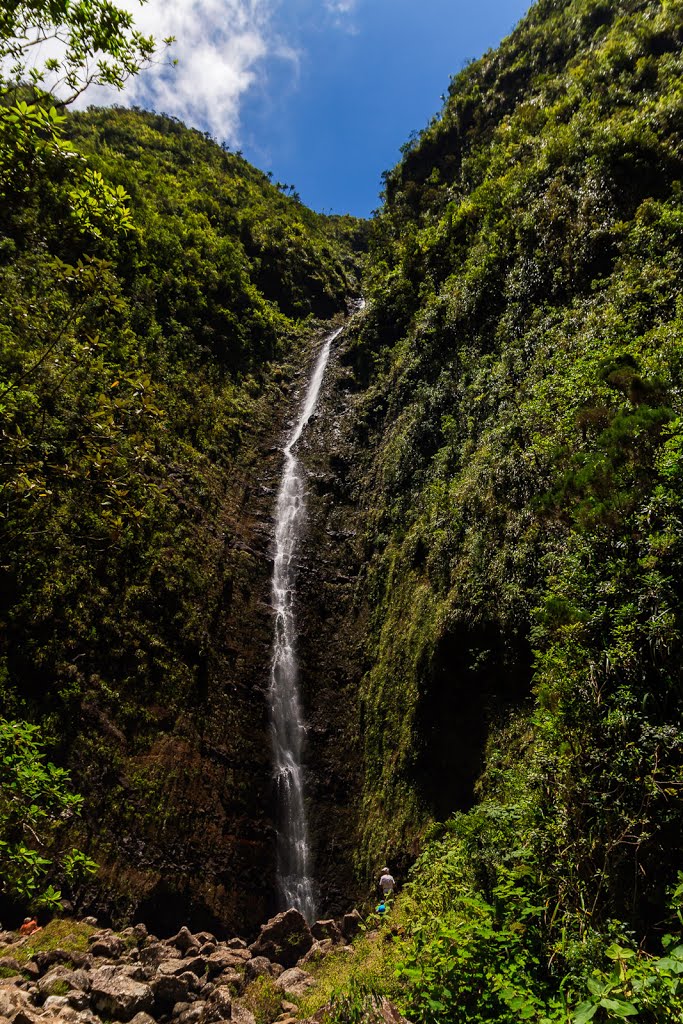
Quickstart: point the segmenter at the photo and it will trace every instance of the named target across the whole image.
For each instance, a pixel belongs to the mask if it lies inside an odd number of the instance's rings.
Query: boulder
[[[166,944],[161,942],[154,942],[143,947],[140,951],[140,962],[147,965],[157,965],[164,961],[169,960],[180,961],[180,956],[179,951],[174,947],[170,947]]]
[[[83,992],[88,991],[90,981],[88,972],[81,970],[73,971],[62,964],[55,966],[37,982],[38,996],[44,999],[55,994],[66,995],[68,991],[75,990]]]
[[[311,932],[314,938],[321,941],[329,938],[334,944],[342,944],[344,939],[338,925],[334,919],[316,921],[311,927]]]
[[[166,976],[180,976],[189,973],[195,974],[195,972],[191,972],[187,961],[177,958],[162,961],[157,967],[157,977]]]
[[[11,979],[0,979],[0,1020],[14,1022],[19,1016],[21,1024],[33,1024],[34,1021],[38,1021],[41,1012],[31,1005],[29,995],[24,991],[14,985]]]
[[[246,958],[242,955],[235,955],[234,951],[224,949],[220,949],[206,958],[206,971],[209,978],[212,978],[226,970],[237,967],[242,967],[251,958],[250,955]],[[237,951],[241,954],[247,951]]]
[[[69,1005],[66,997],[61,995],[51,995],[46,1000],[43,1006],[43,1011],[51,1011],[58,1013],[63,1009],[68,1008]]]
[[[206,1005],[203,1001],[197,1001],[184,1011],[176,1018],[177,1024],[198,1024],[202,1021]]]
[[[131,1020],[137,1013],[151,1011],[154,999],[151,987],[145,983],[136,981],[128,977],[111,964],[93,972],[91,979],[91,1002],[97,1012],[111,1018],[126,1022]]]
[[[273,917],[262,927],[258,938],[249,948],[253,956],[264,956],[271,960],[279,963],[286,968],[294,966],[313,944],[313,938],[308,924],[298,910],[292,908]]]
[[[304,995],[308,989],[316,985],[316,981],[311,974],[296,967],[284,971],[280,977],[275,981],[275,987],[290,997],[300,997]]]
[[[347,942],[354,938],[360,929],[362,923],[362,919],[358,909],[352,911],[342,916],[340,924],[340,930],[344,938]]]
[[[186,926],[182,926],[176,935],[166,940],[167,944],[175,946],[178,949],[184,954],[190,947],[197,945],[192,934]]]
[[[337,948],[344,948],[335,946],[331,939],[324,939],[320,941],[315,941],[306,954],[298,961],[297,966],[301,967],[313,963],[320,962],[324,957]]]
[[[84,990],[72,989],[66,996],[67,1004],[73,1009],[79,1011],[87,1010],[89,1006],[89,996]]]
[[[207,931],[202,931],[194,934],[194,938],[195,942],[201,946],[202,945],[208,943],[212,943],[215,945],[217,941],[215,936]]]
[[[221,1021],[226,1021],[231,1019],[231,1012],[232,1000],[227,990],[218,988],[208,998],[203,1017],[203,1024],[217,1024]]]
[[[194,989],[196,979],[188,972],[182,976],[159,976],[151,982],[151,987],[154,998],[154,1009],[163,1011],[168,1009],[180,1002],[189,1002],[190,991]]]
[[[244,975],[244,980],[248,982],[252,981],[256,978],[263,975],[272,976],[272,963],[267,957],[261,956],[256,956],[251,959],[245,964]]]
[[[247,944],[242,938],[235,937],[228,940],[226,944],[228,948],[235,950],[238,949],[247,949]]]
[[[97,927],[98,923],[97,918],[93,916],[88,916],[83,918],[81,923],[93,927]]]
[[[18,975],[22,975],[24,971],[24,964],[21,963],[14,958],[9,956],[5,956],[0,959],[0,965],[4,968],[8,968],[14,971]]]
[[[107,930],[91,935],[89,941],[90,952],[93,956],[111,959],[117,959],[126,951],[126,944],[124,940],[109,930]]]
[[[233,968],[228,968],[214,979],[215,986],[236,986],[240,985],[243,979],[243,974],[237,971]]]
[[[139,1012],[131,1019],[130,1024],[156,1024],[156,1023],[153,1017],[147,1013],[143,1012]]]
[[[245,1007],[240,1005],[233,1005],[231,1012],[231,1020],[237,1024],[256,1024],[256,1020],[254,1014]]]

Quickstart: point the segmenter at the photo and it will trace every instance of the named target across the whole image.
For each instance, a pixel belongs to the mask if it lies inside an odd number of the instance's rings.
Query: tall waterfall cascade
[[[339,328],[327,336],[316,362],[299,415],[284,448],[284,468],[276,505],[275,551],[272,583],[272,598],[275,615],[274,640],[270,685],[271,725],[278,808],[277,877],[280,900],[283,908],[296,907],[310,923],[316,918],[315,888],[311,872],[311,855],[305,809],[302,756],[306,730],[300,700],[296,647],[297,633],[294,605],[297,549],[305,512],[305,488],[304,473],[295,453],[296,446],[315,408],[333,342],[344,328]]]

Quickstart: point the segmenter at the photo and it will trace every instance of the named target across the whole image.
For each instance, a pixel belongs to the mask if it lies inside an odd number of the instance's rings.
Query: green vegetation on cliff
[[[7,94],[0,221],[0,399],[4,455],[0,469],[0,700],[3,714],[41,722],[45,737],[87,800],[75,836],[101,863],[98,900],[120,914],[138,905],[158,882],[170,893],[176,884],[189,888],[179,916],[198,908],[199,920],[261,920],[265,893],[244,896],[239,871],[270,871],[269,771],[263,683],[268,667],[256,634],[267,629],[265,539],[253,540],[255,516],[271,512],[247,498],[270,483],[262,452],[273,447],[287,406],[283,401],[322,319],[343,313],[356,288],[354,247],[362,244],[362,231],[352,218],[324,218],[284,195],[262,173],[203,135],[165,117],[120,109],[72,115],[65,126],[55,109],[16,102]],[[10,159],[18,137],[28,140],[24,162]],[[234,632],[240,617],[254,635],[251,642]],[[54,142],[45,141],[46,122],[54,124]]]
[[[431,1008],[417,996],[411,1010],[421,1020],[555,1020],[548,992],[559,1000],[562,978],[590,975],[614,936],[629,932],[659,957],[670,892],[681,864],[683,757],[681,656],[683,531],[683,379],[683,5],[679,2],[539,1],[508,41],[454,77],[441,115],[405,147],[402,160],[385,178],[385,204],[375,222],[365,289],[369,302],[347,356],[365,390],[355,426],[359,450],[367,451],[358,476],[368,566],[358,591],[371,616],[359,718],[365,754],[361,865],[368,873],[385,859],[407,865],[420,830],[459,811],[415,877],[422,889],[437,867],[449,876],[443,908],[413,919],[419,953],[403,978],[432,977],[456,995]],[[489,956],[507,986],[503,957],[517,957],[508,927],[519,932],[519,970],[540,1002],[483,1009]],[[617,1001],[589,1008],[581,1019],[603,1021],[632,1013]],[[463,970],[480,977],[477,999],[462,994]],[[656,1006],[637,1019],[664,1020]],[[519,885],[528,904],[515,911]],[[665,1019],[681,1019],[678,1002]]]

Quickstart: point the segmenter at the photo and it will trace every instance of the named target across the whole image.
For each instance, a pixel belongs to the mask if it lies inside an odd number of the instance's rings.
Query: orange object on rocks
[[[27,917],[24,921],[19,930],[21,935],[29,936],[41,930],[42,930],[38,924],[36,919]]]

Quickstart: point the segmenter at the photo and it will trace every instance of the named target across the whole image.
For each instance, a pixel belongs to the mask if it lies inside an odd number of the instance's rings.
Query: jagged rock
[[[205,942],[199,949],[199,955],[205,956],[209,956],[217,951],[217,947],[215,942]]]
[[[43,1005],[43,1011],[53,1011],[58,1012],[69,1006],[66,996],[60,995],[50,995]]]
[[[281,964],[276,962],[271,962],[271,972],[273,977],[277,978],[281,976],[285,969]]]
[[[67,1003],[72,1008],[78,1011],[83,1011],[87,1009],[89,1005],[89,997],[86,991],[75,989],[66,994]]]
[[[202,945],[208,943],[212,943],[215,945],[217,941],[215,936],[207,931],[202,931],[194,934],[194,938],[195,942],[201,946]]]
[[[264,956],[271,960],[282,964],[285,968],[292,967],[311,947],[313,940],[309,926],[298,910],[292,908],[275,916],[262,926],[259,937],[249,948],[253,956]]]
[[[187,971],[183,976],[159,976],[151,982],[151,987],[154,998],[154,1005],[156,1009],[163,1009],[171,1007],[180,1002],[188,1002],[189,994],[197,980]]]
[[[214,979],[215,985],[224,987],[231,985],[238,986],[242,981],[244,975],[232,968],[228,968]]]
[[[166,940],[168,945],[173,945],[183,953],[192,946],[196,945],[194,938],[189,930],[186,926],[182,926],[176,935]]]
[[[21,965],[22,974],[26,975],[32,980],[36,980],[40,977],[41,971],[37,964],[33,960]],[[6,963],[6,958],[3,958],[3,963]]]
[[[18,961],[11,957],[2,957],[0,964],[4,968],[13,970],[18,978],[23,976],[23,965]]]
[[[139,1012],[131,1019],[130,1024],[156,1024],[155,1020],[150,1014],[143,1012]]]
[[[212,978],[226,970],[239,966],[240,968],[247,962],[243,956],[237,955],[232,951],[221,949],[212,954],[206,958],[206,969],[208,977]]]
[[[138,943],[140,944],[145,941],[148,937],[149,933],[147,928],[145,924],[140,922],[133,926],[133,932]]]
[[[170,1015],[171,1018],[174,1019],[178,1017],[183,1013],[189,1009],[191,1009],[192,1004],[189,1002],[179,1002],[173,1006]]]
[[[93,916],[88,916],[83,918],[81,923],[85,925],[93,927],[97,927],[98,923],[97,918]]]
[[[330,939],[333,943],[342,944],[344,940],[341,932],[335,920],[333,919],[316,921],[311,927],[311,932],[314,938],[318,940]]]
[[[94,956],[110,959],[117,959],[125,952],[126,948],[125,941],[109,930],[93,934],[89,939],[90,953]]]
[[[187,948],[183,954],[184,958],[190,958],[194,957],[198,955],[200,951],[200,947],[197,943],[193,943],[192,945]]]
[[[171,960],[180,961],[180,956],[179,952],[175,947],[171,947],[161,942],[155,942],[144,946],[140,951],[140,961],[144,964],[153,965],[155,966],[166,960]]]
[[[308,989],[316,985],[316,981],[311,974],[297,967],[293,967],[285,971],[275,982],[275,987],[289,996],[299,997],[305,994]]]
[[[176,1019],[178,1024],[199,1024],[203,1017],[206,1005],[203,1001],[197,1001],[188,1009],[179,1015]]]
[[[0,979],[0,1020],[14,1022],[20,1017],[20,1024],[31,1024],[38,1019],[40,1012],[30,1004],[29,995],[23,990],[15,986],[11,979]]]
[[[70,952],[58,949],[53,950],[39,951],[34,954],[33,959],[38,968],[40,973],[44,974],[49,968],[58,963],[65,963],[71,966],[79,968],[89,968],[93,962],[93,957],[89,954],[73,951]]]
[[[74,971],[62,965],[57,965],[38,981],[37,986],[38,996],[44,999],[55,994],[66,995],[64,989],[65,985],[69,990],[73,989],[84,992],[88,990],[90,982],[88,972],[82,970]]]
[[[313,963],[318,962],[324,958],[327,954],[333,951],[337,948],[331,939],[324,939],[320,941],[315,941],[306,954],[298,961],[297,966],[301,967]]]
[[[247,949],[247,944],[244,940],[237,937],[235,937],[228,940],[226,944],[229,949],[237,950],[238,949]]]
[[[245,982],[253,981],[257,977],[265,975],[272,976],[272,963],[266,956],[255,956],[245,964],[244,975]]]
[[[11,931],[0,931],[0,945],[5,946],[15,944],[22,942],[23,938],[19,933]]]
[[[245,1007],[238,1005],[233,1005],[231,1013],[231,1020],[237,1024],[256,1024],[256,1020],[254,1014]]]
[[[358,909],[352,911],[342,916],[340,924],[340,929],[344,939],[350,941],[359,931],[362,923],[362,919]]]
[[[225,989],[218,989],[208,997],[202,1020],[202,1024],[218,1024],[218,1022],[230,1020],[232,1001]]]
[[[165,960],[158,964],[157,969],[157,976],[178,976],[189,973],[188,964],[185,960],[175,958],[173,959]]]
[[[139,1012],[148,1012],[152,1007],[154,998],[151,988],[148,984],[132,980],[113,965],[108,965],[93,972],[91,980],[92,1005],[100,1013],[117,1020],[128,1021]]]

